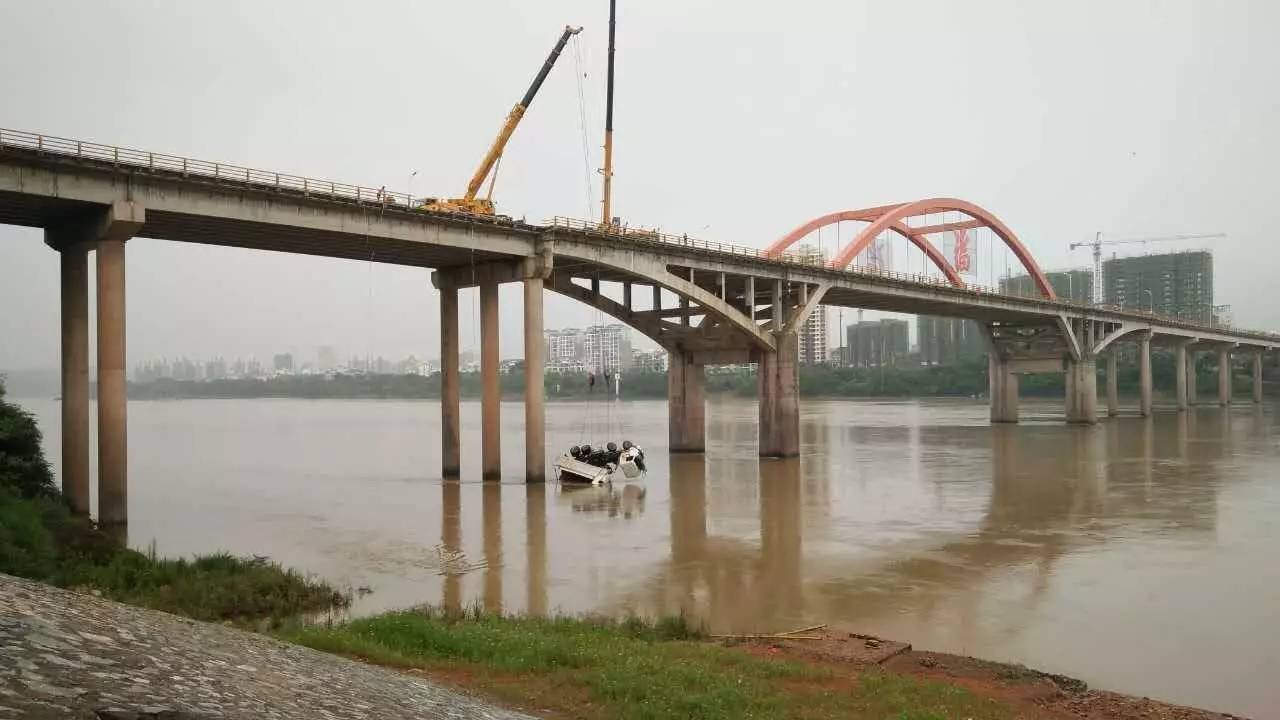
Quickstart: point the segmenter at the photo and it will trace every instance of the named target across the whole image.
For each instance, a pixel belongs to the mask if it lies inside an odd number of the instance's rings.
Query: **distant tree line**
[[[314,375],[279,376],[266,379],[224,379],[205,381],[158,380],[128,385],[131,399],[262,398],[350,399],[439,399],[441,375],[343,374],[330,376]],[[973,397],[987,394],[987,360],[978,356],[945,366],[858,368],[823,366],[801,366],[799,374],[800,393],[805,397]],[[543,380],[547,397],[555,399],[579,399],[612,396],[614,384],[597,375],[593,385],[587,373],[548,374]],[[709,394],[724,393],[753,398],[757,391],[757,379],[752,368],[710,369],[705,376],[705,391]],[[666,373],[647,371],[623,373],[621,395],[625,398],[666,398]],[[1056,372],[1021,376],[1019,390],[1023,396],[1062,396],[1065,376]],[[1173,355],[1158,353],[1152,357],[1153,378],[1158,392],[1172,393],[1175,369]],[[1117,385],[1123,394],[1137,394],[1139,370],[1133,357],[1120,359]],[[1213,357],[1200,356],[1197,369],[1199,390],[1206,393],[1217,389]],[[519,398],[524,392],[524,375],[518,372],[500,375],[501,391],[504,397]],[[481,396],[481,381],[478,371],[460,374],[461,396],[475,399]],[[1237,369],[1236,392],[1249,393],[1249,377]],[[1104,378],[1105,362],[1098,362],[1099,382]]]

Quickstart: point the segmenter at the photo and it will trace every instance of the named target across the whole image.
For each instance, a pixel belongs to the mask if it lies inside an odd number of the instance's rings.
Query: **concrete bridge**
[[[703,369],[706,365],[753,362],[759,367],[759,455],[785,458],[799,453],[798,332],[818,304],[976,319],[984,331],[989,351],[992,422],[1018,421],[1018,374],[1059,371],[1067,376],[1066,421],[1097,422],[1096,362],[1107,359],[1107,408],[1117,411],[1114,350],[1119,343],[1137,343],[1141,370],[1140,413],[1151,413],[1150,347],[1164,343],[1176,349],[1178,408],[1195,396],[1192,352],[1213,351],[1219,355],[1219,403],[1231,402],[1230,353],[1252,353],[1254,402],[1261,401],[1261,353],[1280,347],[1280,334],[1198,325],[1155,314],[1060,301],[1015,233],[987,210],[959,199],[939,198],[835,213],[808,221],[764,250],[705,242],[647,231],[625,230],[558,218],[540,226],[508,218],[423,212],[416,197],[370,188],[30,133],[0,130],[0,223],[44,228],[46,243],[61,254],[63,430],[63,486],[75,512],[89,512],[88,252],[96,252],[99,521],[106,524],[126,522],[125,245],[134,236],[428,267],[441,297],[443,475],[460,472],[458,289],[479,287],[482,385],[482,472],[487,480],[499,477],[498,284],[518,281],[524,288],[526,479],[545,480],[543,298],[545,289],[578,299],[644,333],[669,352],[670,447],[675,453],[704,450]],[[1011,296],[966,284],[928,237],[956,229],[987,227],[1007,245],[1039,287],[1037,297]],[[896,233],[924,251],[940,277],[874,271],[846,266],[883,231]],[[867,225],[829,264],[807,262],[787,249],[811,231],[844,220]],[[929,223],[944,212],[965,218],[957,222]]]

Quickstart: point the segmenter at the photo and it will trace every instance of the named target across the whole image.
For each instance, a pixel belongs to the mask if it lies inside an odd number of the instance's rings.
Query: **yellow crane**
[[[582,28],[566,25],[560,37],[523,97],[508,114],[498,134],[470,180],[463,197],[451,199],[425,199],[419,208],[426,211],[466,213],[484,215],[493,215],[495,211],[492,199],[493,186],[496,181],[497,169],[506,144],[571,37],[581,32]],[[489,177],[489,187],[485,197],[477,197],[485,181]]]
[[[1182,240],[1205,239],[1226,237],[1225,233],[1185,234],[1180,234],[1160,236],[1123,238],[1103,240],[1103,232],[1096,232],[1094,240],[1071,243],[1069,248],[1073,250],[1082,247],[1091,247],[1093,263],[1093,302],[1102,303],[1103,296],[1102,246],[1109,245],[1156,242]]]

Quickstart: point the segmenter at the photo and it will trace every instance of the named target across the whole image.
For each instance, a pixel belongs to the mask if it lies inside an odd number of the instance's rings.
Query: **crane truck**
[[[426,199],[417,207],[421,210],[431,212],[445,212],[481,215],[493,215],[495,211],[492,196],[498,168],[505,146],[571,37],[581,32],[582,28],[566,25],[556,44],[524,95],[508,114],[498,134],[468,183],[465,194],[461,198],[445,199]],[[478,195],[487,177],[489,181],[488,191],[483,198]]]

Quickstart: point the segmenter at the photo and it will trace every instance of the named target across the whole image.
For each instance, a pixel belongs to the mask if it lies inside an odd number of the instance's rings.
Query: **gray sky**
[[[826,212],[945,194],[975,201],[997,214],[1016,231],[1046,268],[1087,264],[1087,253],[1066,248],[1099,230],[1124,235],[1218,231],[1231,237],[1199,244],[1216,250],[1218,301],[1232,304],[1239,325],[1280,330],[1269,271],[1280,266],[1280,205],[1274,201],[1280,118],[1280,3],[1255,1],[1025,3],[1018,0],[791,3],[619,0],[615,207],[631,223],[759,248],[810,217]],[[10,2],[4,2],[0,126],[434,195],[456,195],[565,23],[580,24],[592,168],[598,166],[607,19],[607,0],[332,3]],[[128,246],[129,362],[164,355],[265,357],[288,349],[309,360],[326,343],[345,355],[436,356],[437,300],[426,270],[135,239]],[[508,147],[495,195],[502,212],[531,219],[588,214],[573,51],[564,55]],[[0,368],[55,367],[58,356],[57,258],[34,230],[0,226],[0,308],[0,351]],[[502,355],[520,355],[519,289],[503,291]],[[548,328],[597,322],[594,310],[548,295]],[[463,297],[462,313],[474,319],[473,299]],[[464,349],[475,336],[464,319]]]

